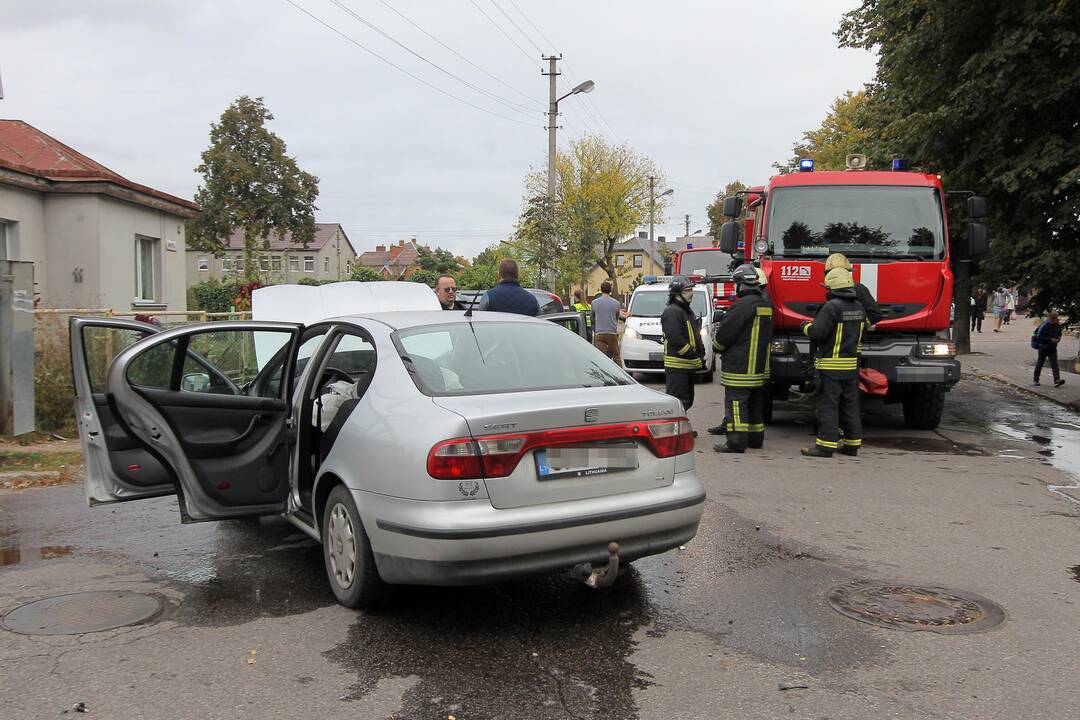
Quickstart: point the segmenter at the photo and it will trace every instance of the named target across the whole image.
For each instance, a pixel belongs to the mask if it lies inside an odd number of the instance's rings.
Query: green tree
[[[747,186],[737,179],[728,183],[725,187],[706,208],[706,213],[709,220],[709,234],[714,238],[719,238],[720,227],[731,218],[723,216],[723,203],[725,198],[731,196],[740,191],[746,190]],[[738,220],[741,229],[744,225],[746,217],[746,208],[745,204]]]
[[[558,200],[565,236],[579,238],[581,243],[591,245],[593,252],[581,252],[582,267],[600,264],[613,283],[613,292],[618,293],[618,273],[614,261],[614,246],[638,227],[648,222],[649,212],[649,177],[654,176],[659,187],[666,185],[662,173],[652,160],[635,152],[627,145],[613,146],[598,136],[586,136],[571,143],[569,153],[558,155],[556,165],[558,176]],[[667,198],[657,198],[655,222],[663,223]]]
[[[408,277],[408,281],[426,284],[431,287],[435,286],[438,278],[442,273],[427,269],[420,268],[412,272]]]
[[[470,265],[462,270],[457,276],[458,287],[462,289],[475,290],[485,290],[494,287],[498,282],[498,264],[502,259],[511,258],[522,262],[514,247],[499,243],[487,247],[473,259]]]
[[[372,281],[381,281],[385,278],[372,268],[362,265],[355,265],[349,279],[355,281],[371,282]]]
[[[416,265],[420,269],[436,273],[436,275],[456,273],[461,269],[461,265],[456,257],[450,252],[438,247],[433,250],[425,246],[418,246]]]
[[[295,159],[287,155],[285,142],[265,126],[273,117],[261,98],[241,96],[231,104],[211,127],[209,148],[201,154],[202,161],[196,169],[204,178],[193,199],[203,208],[200,214],[188,227],[188,242],[197,249],[220,254],[234,231],[242,229],[244,236],[244,278],[250,281],[256,276],[255,254],[261,240],[263,249],[268,249],[271,232],[281,237],[290,231],[294,240],[306,246],[314,238],[314,204],[318,194],[318,178],[299,169]]]
[[[949,188],[971,190],[989,197],[992,246],[991,257],[981,263],[981,277],[992,282],[1015,283],[1034,289],[1033,308],[1040,312],[1055,306],[1075,321],[1080,317],[1080,156],[1080,128],[1076,110],[1080,89],[1080,5],[1076,0],[987,0],[978,4],[959,0],[864,0],[858,8],[844,15],[837,34],[841,45],[878,52],[877,71],[858,121],[873,141],[871,152],[880,159],[902,156],[929,172],[941,173]],[[965,332],[970,287],[963,265],[959,266],[956,292],[958,330]],[[954,243],[962,235],[953,231]]]
[[[801,158],[813,158],[817,170],[842,170],[846,168],[847,154],[868,152],[869,132],[860,123],[859,113],[867,98],[866,90],[856,92],[848,91],[842,96],[835,99],[820,127],[803,133],[802,139],[793,146],[791,158],[783,162],[774,163],[773,167],[783,173],[796,171]]]
[[[522,272],[536,273],[537,287],[545,283],[546,271],[555,267],[557,261],[564,253],[564,234],[560,227],[561,214],[555,201],[545,192],[533,194],[526,198],[524,207],[516,223],[513,239],[520,261],[523,265]]]

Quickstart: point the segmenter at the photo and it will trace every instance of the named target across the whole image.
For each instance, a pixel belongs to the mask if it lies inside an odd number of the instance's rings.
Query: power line
[[[544,51],[522,28],[497,4],[496,0],[490,0],[492,5],[502,14],[513,27],[517,29],[520,34],[543,55]]]
[[[361,43],[345,33],[331,25],[302,7],[292,0],[284,0],[317,22],[359,48],[397,70],[439,93],[473,108],[508,121],[530,127],[538,127],[534,124],[510,117],[475,104],[441,88],[407,70],[365,46]]]
[[[540,36],[554,51],[556,48],[555,43],[551,42],[544,34],[540,28],[533,23],[530,19],[513,0],[509,0],[510,3],[524,19]]]
[[[392,6],[387,0],[378,0],[385,6],[418,30],[447,50],[496,82],[523,97],[539,107],[543,107],[543,103],[512,86],[486,70],[448,45],[440,39],[436,37]]]
[[[535,60],[534,56],[530,54],[518,43],[493,19],[477,4],[476,0],[469,0],[472,5],[501,33],[533,64],[542,69],[542,66]]]
[[[513,111],[529,113],[535,112],[535,110],[486,90],[462,78],[415,51],[358,14],[339,0],[330,0],[330,2],[369,28],[420,60],[455,80],[503,105]]]

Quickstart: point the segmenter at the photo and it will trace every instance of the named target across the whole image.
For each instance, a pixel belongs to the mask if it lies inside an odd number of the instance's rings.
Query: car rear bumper
[[[445,502],[407,500],[353,490],[354,495],[373,549],[379,572],[385,581],[397,584],[450,585],[482,584],[569,568],[581,562],[606,563],[608,542],[619,542],[621,559],[627,561],[665,551],[693,539],[703,511],[705,490],[693,471],[676,474],[673,484],[651,490],[505,510],[494,509],[488,500]]]

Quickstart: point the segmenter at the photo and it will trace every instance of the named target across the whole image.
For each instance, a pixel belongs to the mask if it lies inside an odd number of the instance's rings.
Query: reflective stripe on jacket
[[[730,308],[719,325],[713,340],[714,351],[722,353],[721,384],[731,387],[762,387],[770,378],[770,365],[773,312],[770,299],[758,290],[747,290]]]
[[[664,337],[664,366],[666,370],[687,371],[695,371],[703,368],[704,346],[700,339],[701,322],[686,303],[677,297],[669,302],[661,316],[661,325]]]
[[[813,322],[803,323],[802,332],[816,342],[815,367],[824,374],[844,378],[857,376],[862,334],[866,326],[866,314],[861,304],[855,299],[853,290],[842,294],[830,294],[830,298],[819,310]]]

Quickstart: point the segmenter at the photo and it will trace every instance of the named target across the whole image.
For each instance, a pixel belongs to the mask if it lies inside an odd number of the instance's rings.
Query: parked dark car
[[[565,312],[565,308],[560,297],[545,290],[532,288],[525,289],[537,299],[540,306],[540,315]],[[478,306],[482,297],[486,290],[459,290],[457,294],[457,301],[467,308],[474,302]]]

